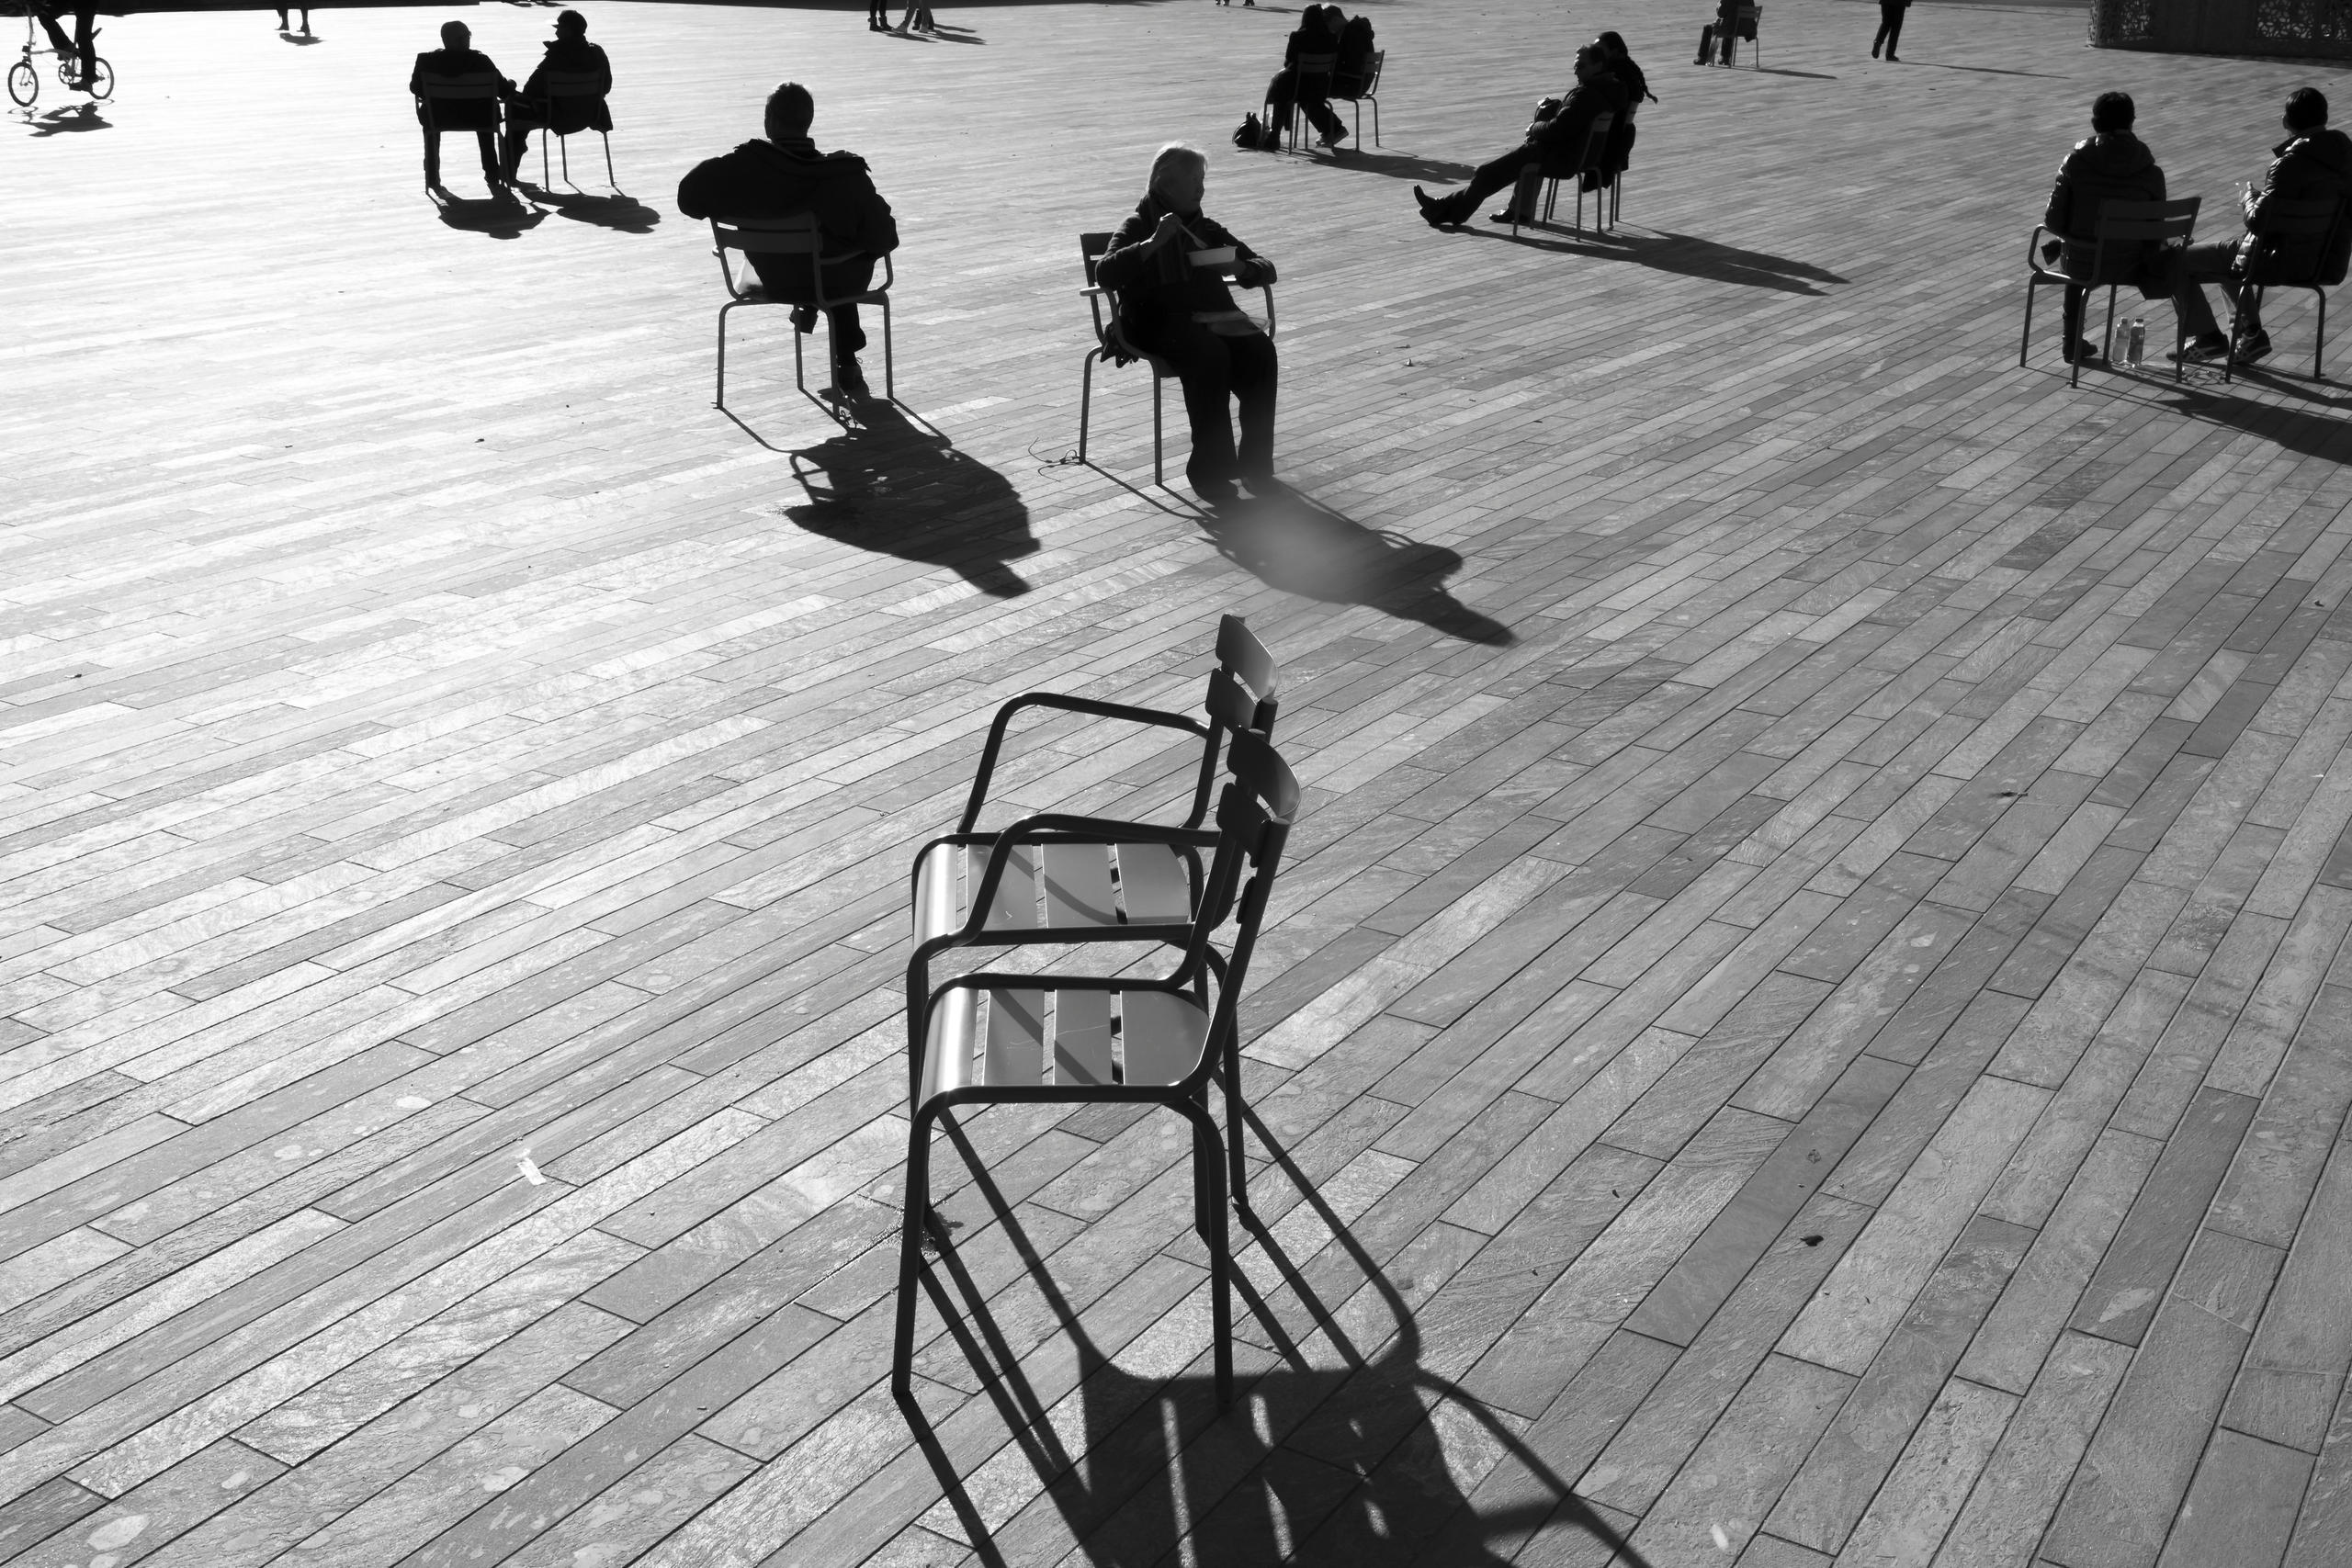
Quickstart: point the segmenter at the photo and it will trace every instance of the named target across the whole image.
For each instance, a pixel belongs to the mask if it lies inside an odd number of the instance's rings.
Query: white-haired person
[[[1233,279],[1249,288],[1275,281],[1274,265],[1201,211],[1206,175],[1206,154],[1183,143],[1169,143],[1153,157],[1147,194],[1117,231],[1097,266],[1097,281],[1119,294],[1122,325],[1131,344],[1171,362],[1180,378],[1193,436],[1187,480],[1205,502],[1224,505],[1238,499],[1237,481],[1260,491],[1272,485],[1278,365],[1273,343],[1237,307],[1227,283],[1225,258],[1197,258],[1197,254],[1230,250]],[[1238,450],[1227,408],[1228,400],[1238,403],[1240,430]]]

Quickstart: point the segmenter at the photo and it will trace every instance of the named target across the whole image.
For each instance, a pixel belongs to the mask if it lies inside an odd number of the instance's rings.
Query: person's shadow
[[[553,209],[566,219],[628,233],[644,234],[652,232],[662,220],[658,210],[616,189],[609,194],[597,194],[574,189],[560,190],[520,178],[514,183],[535,207]]]
[[[308,32],[297,32],[281,29],[278,35],[282,41],[295,45],[307,47],[325,42],[323,39]]]
[[[28,116],[33,136],[40,137],[110,129],[113,123],[101,115],[95,103],[85,102],[44,111],[38,116]]]
[[[460,197],[442,187],[433,187],[429,193],[440,220],[450,228],[499,239],[514,239],[545,220],[546,212],[503,196],[481,198]]]
[[[1805,295],[1823,295],[1816,283],[1841,284],[1848,280],[1831,271],[1803,261],[1724,244],[1700,237],[1660,231],[1640,235],[1619,228],[1603,231],[1589,224],[1583,236],[1563,231],[1557,217],[1551,223],[1522,227],[1515,240],[1508,230],[1465,226],[1463,231],[1559,254],[1629,263],[1663,272]],[[1560,200],[1570,201],[1574,193],[1563,190]]]
[[[1325,154],[1314,161],[1350,170],[1367,172],[1415,182],[1464,181],[1476,172],[1474,166],[1461,162],[1343,145],[1320,151]]]
[[[1506,626],[1453,598],[1444,582],[1464,564],[1459,553],[1387,531],[1369,529],[1320,502],[1285,487],[1271,497],[1249,501],[1202,516],[1202,526],[1222,556],[1272,588],[1321,602],[1366,605],[1468,641],[1506,646],[1516,639]]]
[[[1025,593],[1031,588],[1008,563],[1037,552],[1026,506],[1006,477],[958,449],[942,433],[909,419],[897,404],[870,399],[857,407],[861,422],[814,446],[787,454],[806,499],[783,510],[797,526],[854,547],[947,568],[984,592],[1004,599]]]
[[[1254,1214],[1236,1233],[1237,1351],[1265,1369],[1238,1368],[1234,1404],[1221,1412],[1205,1371],[1161,1379],[1129,1373],[1102,1353],[954,1120],[941,1123],[970,1165],[972,1184],[1076,1350],[1083,1450],[1075,1454],[1023,1372],[946,1225],[936,1231],[918,1279],[948,1332],[919,1355],[961,1359],[975,1374],[1085,1559],[1102,1568],[1148,1568],[1172,1560],[1174,1543],[1188,1538],[1194,1560],[1211,1563],[1442,1563],[1447,1568],[1500,1568],[1506,1550],[1534,1532],[1582,1532],[1632,1568],[1649,1568],[1641,1556],[1502,1420],[1453,1382],[1422,1367],[1419,1325],[1399,1291],[1253,1114],[1248,1123],[1273,1161],[1258,1184],[1281,1172],[1332,1242],[1302,1266]],[[1441,1431],[1467,1422],[1515,1467],[1532,1497],[1480,1507],[1453,1471]],[[981,1562],[1008,1562],[916,1397],[899,1406]],[[1369,1353],[1350,1330],[1374,1335]],[[1011,1543],[1022,1560],[1035,1541]]]

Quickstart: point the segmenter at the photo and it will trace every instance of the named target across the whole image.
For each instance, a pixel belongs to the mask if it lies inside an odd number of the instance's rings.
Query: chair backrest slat
[[[2312,200],[2270,201],[2263,208],[2259,232],[2266,236],[2297,238],[2325,235],[2334,228],[2342,204],[2331,197]]]
[[[551,72],[541,75],[540,82],[543,92],[549,96],[604,96],[606,91],[603,76],[595,73]]]
[[[1302,53],[1297,60],[1295,69],[1299,78],[1320,75],[1329,75],[1336,70],[1338,60],[1337,51],[1311,54]]]
[[[802,214],[778,219],[711,219],[714,243],[723,249],[741,251],[748,254],[815,254],[821,251],[822,237],[813,214]]]
[[[2186,240],[2192,231],[2200,199],[2192,197],[2171,201],[2140,202],[2108,199],[2101,203],[2095,224],[2095,242],[2102,243],[2109,240],[2147,241]]]
[[[470,73],[455,76],[423,75],[418,95],[425,98],[450,101],[490,99],[497,96],[503,85],[501,79],[492,73]]]

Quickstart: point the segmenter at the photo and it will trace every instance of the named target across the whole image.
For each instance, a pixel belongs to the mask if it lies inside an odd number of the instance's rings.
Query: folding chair
[[[2249,316],[2258,321],[2265,291],[2271,287],[2309,289],[2317,299],[2317,329],[2314,343],[2312,377],[2321,379],[2327,302],[2326,287],[2343,282],[2343,276],[2326,276],[2324,272],[2332,237],[2346,215],[2344,203],[2332,199],[2298,201],[2272,200],[2264,206],[2259,233],[2266,239],[2305,239],[2316,242],[2314,265],[2305,277],[2250,279],[2242,284],[2231,324],[2231,358],[2224,361],[2224,379],[2229,380],[2234,357],[2244,335],[2244,322]]]
[[[595,129],[603,141],[609,183],[618,189],[610,154],[608,130],[594,125],[594,110],[604,107],[606,91],[603,75],[592,73],[562,73],[548,71],[541,78],[542,96],[534,103],[543,120],[538,129],[541,136],[543,186],[548,179],[548,141],[558,141],[565,179],[569,182],[568,136],[576,132],[557,130],[559,100],[571,107],[571,113],[582,120],[582,129]]]
[[[1148,366],[1153,377],[1154,484],[1164,484],[1164,426],[1161,383],[1179,375],[1166,359],[1136,347],[1124,335],[1115,292],[1097,283],[1097,265],[1114,236],[1106,231],[1080,233],[1081,257],[1086,286],[1080,292],[1089,301],[1097,344],[1086,356],[1082,376],[1081,421],[1078,457],[1082,464],[1087,460],[1091,412],[1091,373],[1098,362],[1121,365],[1140,361]],[[1190,252],[1194,265],[1213,267],[1230,281],[1236,266],[1234,256],[1217,252]],[[1276,333],[1272,284],[1263,282],[1250,286],[1261,290],[1266,307],[1265,333],[1271,339]]]
[[[1597,169],[1615,122],[1614,111],[1603,111],[1596,116],[1580,148],[1570,157],[1547,158],[1542,166],[1540,176],[1546,184],[1540,222],[1548,226],[1553,220],[1558,186],[1563,179],[1579,180],[1577,232],[1580,237],[1583,193],[1579,177],[1587,170]],[[1510,202],[1512,233],[1515,238],[1520,229],[1518,190],[1514,187]]]
[[[1199,908],[1202,883],[1198,835],[1219,769],[1235,737],[1270,738],[1277,713],[1275,662],[1240,617],[1226,615],[1219,624],[1215,668],[1204,694],[1203,716],[1046,692],[1024,693],[1001,705],[994,716],[967,801],[956,831],[924,845],[915,859],[911,876],[913,945],[906,979],[909,1017],[918,1014],[930,989],[929,966],[938,955],[962,947],[1120,941],[1181,942]],[[979,832],[978,825],[1013,720],[1029,708],[1070,713],[1193,735],[1203,744],[1190,809],[1163,840],[1153,824],[1054,815],[1025,817],[1001,831]]]
[[[823,280],[824,267],[857,260],[865,254],[857,251],[827,253],[813,213],[774,219],[711,219],[715,251],[730,299],[720,308],[718,330],[718,372],[716,405],[723,410],[727,315],[742,305],[807,306],[824,315],[836,306],[875,304],[882,306],[886,397],[895,400],[889,292],[895,279],[890,256],[881,256],[884,276],[880,286],[841,296],[827,295]],[[806,256],[810,278],[808,299],[784,299],[770,295],[748,258],[754,255]],[[840,350],[827,313],[829,357],[835,389],[840,386]],[[796,387],[807,395],[800,332],[794,333]],[[727,259],[729,250],[747,257],[740,281]]]
[[[432,163],[438,170],[440,140],[445,129],[440,125],[436,104],[490,102],[491,123],[486,130],[491,139],[490,163],[494,169],[500,163],[498,145],[503,128],[500,106],[504,81],[493,73],[475,73],[451,76],[423,75],[424,90],[416,95],[432,153]],[[452,131],[472,131],[479,137],[484,133],[484,127],[457,125],[445,128]],[[493,186],[503,183],[492,176]]]
[[[2039,288],[2054,287],[2108,289],[2107,320],[2100,357],[2106,358],[2112,341],[2116,289],[2136,274],[2143,244],[2187,245],[2202,198],[2192,197],[2176,201],[2152,202],[2102,201],[2095,220],[2092,270],[2087,275],[2072,274],[2043,261],[2039,250],[2044,236],[2052,233],[2045,225],[2037,225],[2028,245],[2028,290],[2019,360],[2021,368],[2028,361],[2034,301]],[[2183,368],[2177,354],[2185,340],[2185,331],[2177,316],[2175,365],[2177,380],[2182,379]],[[2079,386],[2080,355],[2075,355],[2069,387]]]
[[[1374,144],[1381,145],[1379,102],[1376,96],[1385,61],[1385,50],[1375,50],[1371,54],[1367,66],[1361,78],[1335,76],[1329,99],[1333,102],[1349,102],[1353,107],[1355,141],[1361,143],[1363,105],[1370,103],[1374,110]]]
[[[1216,834],[1194,834],[1217,847],[1203,900],[1183,939],[1184,959],[1165,980],[1141,980],[1046,974],[974,974],[946,982],[908,1022],[913,1071],[891,1382],[895,1396],[910,1399],[917,1292],[925,1232],[946,1242],[928,1196],[933,1125],[962,1106],[995,1103],[1122,1103],[1173,1109],[1192,1123],[1194,1224],[1209,1252],[1216,1393],[1221,1406],[1230,1402],[1232,1379],[1228,1199],[1248,1214],[1242,1182],[1244,1109],[1239,1091],[1239,1002],[1286,837],[1300,803],[1296,780],[1271,746],[1247,732],[1235,736],[1229,758],[1233,775],[1218,800]],[[1208,1084],[1221,1074],[1227,1116],[1223,1138],[1208,1110]],[[1231,918],[1234,927],[1229,953],[1220,957],[1210,940]]]

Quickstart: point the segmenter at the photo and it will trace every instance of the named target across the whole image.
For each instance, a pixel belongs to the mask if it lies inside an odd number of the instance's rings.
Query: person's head
[[[1334,35],[1340,33],[1344,28],[1347,19],[1341,7],[1336,5],[1327,5],[1324,8],[1324,23],[1328,31]]]
[[[463,51],[470,46],[470,30],[463,21],[452,20],[443,24],[439,33],[445,48],[454,51]]]
[[[2098,96],[2092,107],[2091,122],[2095,132],[2105,133],[2131,130],[2135,123],[2136,111],[2133,101],[2128,94],[2118,91],[2108,91]]]
[[[1576,76],[1580,80],[1588,79],[1606,69],[1607,62],[1599,44],[1595,42],[1580,47],[1576,56],[1574,69]]]
[[[587,21],[583,15],[574,10],[567,9],[559,13],[555,22],[555,30],[560,37],[584,38],[587,28]]]
[[[1169,209],[1184,216],[1197,214],[1204,192],[1206,155],[1200,150],[1183,142],[1170,142],[1161,147],[1155,155],[1149,174],[1149,193]]]
[[[2325,96],[2315,88],[2302,87],[2290,95],[2286,103],[2283,119],[2287,129],[2299,134],[2307,133],[2325,126],[2330,116]]]
[[[1627,58],[1629,52],[1624,41],[1620,34],[1612,30],[1600,33],[1595,41],[1610,60],[1618,60]]]
[[[1313,32],[1322,30],[1324,6],[1319,3],[1307,5],[1301,14],[1300,28],[1302,31]]]
[[[803,140],[807,138],[814,115],[813,97],[806,87],[797,83],[788,82],[780,85],[767,98],[764,113],[764,127],[768,140],[775,141]]]

